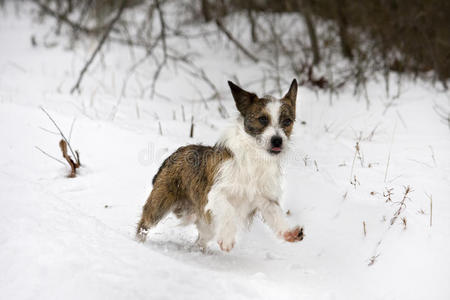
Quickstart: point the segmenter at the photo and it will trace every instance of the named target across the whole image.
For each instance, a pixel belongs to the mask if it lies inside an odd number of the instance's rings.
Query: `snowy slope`
[[[277,240],[261,221],[256,220],[250,230],[241,234],[236,248],[230,253],[221,253],[213,243],[208,254],[202,254],[193,244],[197,236],[194,227],[179,227],[171,216],[152,231],[148,242],[139,245],[132,237],[143,204],[151,189],[151,179],[162,160],[179,146],[189,143],[213,144],[235,113],[231,96],[224,98],[222,102],[231,117],[227,121],[220,116],[217,100],[206,103],[198,99],[197,91],[180,75],[165,73],[158,86],[159,92],[168,97],[140,98],[137,90],[120,98],[121,81],[130,63],[127,51],[119,49],[103,60],[112,67],[104,69],[99,61],[85,79],[86,84],[80,96],[68,93],[92,45],[73,53],[64,50],[64,44],[48,49],[40,45],[34,49],[29,41],[32,34],[41,42],[49,28],[31,22],[25,14],[17,18],[11,13],[0,18],[0,252],[0,286],[2,299],[373,299],[449,299],[450,258],[448,254],[450,239],[450,143],[448,126],[439,119],[433,108],[435,104],[450,108],[450,95],[435,91],[424,84],[405,84],[398,99],[386,95],[383,85],[374,82],[369,86],[370,110],[349,91],[344,93],[330,107],[327,94],[315,94],[304,88],[299,89],[298,116],[291,151],[285,165],[286,181],[283,207],[290,212],[291,222],[305,225],[306,239],[300,243],[290,244]],[[226,94],[226,81],[235,72],[243,84],[257,72],[256,66],[239,65],[224,50],[206,55],[202,63],[216,85]],[[77,179],[66,178],[68,168],[40,153],[36,146],[59,158],[58,137],[50,121],[41,110],[44,106],[67,134],[75,117],[71,141],[80,152],[83,166]],[[399,218],[392,226],[389,222],[399,207],[404,187],[409,185],[413,189]],[[188,138],[191,115],[195,115],[195,134],[193,139]],[[382,196],[386,188],[393,188],[392,203]],[[354,159],[356,140],[360,140],[361,159]],[[433,200],[433,223],[430,227],[430,195]],[[227,72],[217,68],[218,64],[227,64]],[[143,70],[142,80],[151,81]],[[366,225],[366,236],[363,231],[363,221]],[[182,104],[186,121],[182,116]]]

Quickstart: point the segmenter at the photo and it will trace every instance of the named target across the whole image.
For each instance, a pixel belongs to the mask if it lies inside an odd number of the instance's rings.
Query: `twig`
[[[390,225],[385,228],[384,233],[383,233],[381,238],[376,245],[374,250],[374,254],[369,260],[368,266],[370,266],[374,264],[376,259],[379,255],[379,249],[386,235],[393,226],[399,216],[403,210],[405,207],[406,209],[406,203],[405,203],[408,198],[409,193],[413,191],[410,186],[406,186],[404,194],[402,199],[400,202],[396,202],[392,201],[391,197],[393,194],[392,192],[393,188],[391,189],[386,188],[386,192],[382,194],[386,198],[387,198],[386,202],[392,202],[400,205],[399,206],[399,207],[390,221]],[[406,218],[402,218],[404,229],[406,229]],[[383,216],[383,221],[385,221],[387,217]]]
[[[47,111],[42,107],[39,108],[45,113],[55,126],[59,132],[64,141],[66,142],[74,158],[75,158],[79,155],[76,155],[71,146],[69,142],[58,125],[57,124]]]
[[[45,155],[62,164],[65,166],[67,165],[61,160],[51,155],[45,151],[40,148],[36,146],[34,147]]]
[[[394,126],[394,129],[392,135],[391,142],[388,155],[387,163],[385,173],[384,182],[386,182],[388,173],[388,170],[390,162],[391,153],[394,140],[394,138],[396,130],[397,124],[397,119]]]
[[[372,139],[374,136],[377,129],[380,124],[379,122],[373,129],[370,133],[365,139],[365,140],[370,141],[372,141]]]
[[[406,230],[407,226],[407,218],[406,217],[402,217],[402,219],[401,217],[402,223],[404,227],[403,229]]]
[[[308,163],[309,159],[310,159],[308,155],[306,154],[303,158],[304,163],[305,167],[309,164]]]
[[[431,152],[431,156],[435,167],[437,166],[435,155],[433,148],[430,144],[429,147]]]
[[[215,84],[211,81],[203,69],[195,65],[190,61],[186,59],[181,61],[189,68],[188,68],[181,66],[181,68],[194,77],[202,80],[210,87],[213,92],[212,96],[208,97],[208,100],[217,99],[219,103],[219,107],[218,109],[221,116],[221,117],[225,119],[229,117],[229,115],[225,107],[222,103],[219,90],[218,89]],[[205,100],[202,96],[204,102],[206,103],[206,98]],[[190,68],[194,69],[192,70],[188,69]]]
[[[393,217],[390,221],[390,225],[392,226],[394,224],[401,213],[406,206],[405,201],[410,198],[408,198],[408,194],[413,191],[412,190],[410,186],[406,186],[405,189],[405,191],[402,199],[399,203],[399,207],[397,211],[395,212]]]
[[[123,97],[125,97],[128,82],[132,75],[137,71],[138,67],[146,61],[153,53],[154,48],[156,47],[159,41],[159,37],[158,37],[153,44],[149,46],[149,47],[146,51],[145,55],[136,62],[130,67],[126,76],[122,84],[121,92],[117,101],[111,112],[110,117],[111,120],[114,120],[120,105],[122,101]]]
[[[182,119],[184,123],[186,120],[184,106],[182,103],[181,107],[182,115]]]
[[[399,120],[400,120],[404,128],[406,129],[408,128],[404,119],[400,113],[398,109],[397,108],[396,113],[397,115]]]
[[[256,63],[259,61],[258,59],[237,40],[234,38],[230,31],[228,31],[221,21],[222,20],[216,19],[215,21],[217,26],[219,29],[221,31],[227,36],[229,40],[233,43],[247,56]]]
[[[368,266],[372,266],[376,261],[376,260],[379,256],[381,254],[377,254],[373,256],[369,259],[369,261]]]
[[[357,155],[359,152],[360,151],[359,142],[356,142],[355,146],[355,150],[354,157],[352,163],[350,178],[350,181],[352,181],[353,174],[354,168],[355,163]]]
[[[392,202],[392,195],[394,194],[393,192],[394,188],[389,188],[385,187],[386,191],[384,193],[383,191],[383,196],[386,200],[385,201],[386,203],[391,202]]]
[[[69,135],[68,141],[70,142],[72,133],[74,127],[75,121],[76,123],[76,118],[74,118],[71,125]]]
[[[354,175],[354,177],[350,182],[350,184],[352,184],[356,190],[357,185],[360,185],[360,183],[357,179],[356,175]]]
[[[84,27],[77,23],[69,19],[65,14],[61,14],[51,9],[51,8],[37,0],[32,1],[37,4],[45,14],[52,16],[57,19],[58,19],[59,22],[62,22],[68,25],[74,29],[74,30],[83,32],[87,34],[93,34],[101,28],[98,28],[92,29]]]
[[[159,20],[160,20],[161,32],[160,34],[161,36],[163,51],[166,60],[167,54],[166,33],[166,23],[165,21],[163,12],[160,6],[159,0],[155,0],[155,7],[158,12]]]
[[[434,105],[433,108],[437,114],[442,120],[443,122],[447,124],[447,125],[450,130],[450,110],[448,111],[445,110],[445,108],[438,105]]]
[[[166,38],[166,28],[167,26],[165,20],[163,11],[160,6],[160,2],[159,0],[155,0],[155,7],[158,12],[158,15],[159,19],[161,28],[159,37],[162,43],[163,56],[163,60],[161,63],[157,62],[157,68],[153,76],[153,78],[151,88],[152,92],[151,93],[151,98],[153,99],[155,94],[156,84],[157,81],[162,71],[164,66],[167,64],[168,56]],[[157,61],[156,57],[153,58]]]
[[[123,0],[121,6],[120,6],[116,15],[113,19],[109,24],[103,35],[100,40],[96,48],[89,59],[84,66],[79,75],[78,79],[76,83],[72,88],[70,92],[72,95],[75,90],[78,90],[85,73],[102,47],[109,35],[115,23],[119,20],[121,15],[124,10],[127,1]]]
[[[363,230],[364,236],[365,238],[367,234],[366,229],[366,224],[364,220],[363,222]]]
[[[193,138],[194,134],[194,116],[192,116],[191,119],[190,135],[190,138]]]

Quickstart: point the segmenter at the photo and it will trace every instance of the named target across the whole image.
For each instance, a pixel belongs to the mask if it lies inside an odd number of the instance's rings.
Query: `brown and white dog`
[[[153,189],[143,209],[142,216],[137,228],[137,238],[141,241],[145,241],[148,230],[169,213],[172,212],[187,224],[195,223],[199,234],[197,242],[204,249],[209,241],[215,240],[223,251],[229,251],[234,247],[236,234],[239,229],[250,222],[256,213],[260,212],[265,222],[279,237],[289,242],[302,241],[304,229],[298,226],[291,228],[279,204],[281,193],[281,172],[280,163],[291,135],[295,119],[297,88],[297,82],[294,78],[287,94],[281,100],[270,96],[259,97],[255,94],[246,91],[229,81],[229,85],[237,108],[240,113],[237,119],[215,146],[189,145],[180,148],[165,160],[153,180]]]

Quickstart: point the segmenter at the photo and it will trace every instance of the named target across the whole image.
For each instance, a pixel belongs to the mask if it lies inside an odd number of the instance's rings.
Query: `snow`
[[[141,245],[134,240],[134,230],[143,204],[151,189],[151,179],[164,158],[178,147],[190,143],[213,144],[236,112],[226,84],[234,69],[243,84],[256,75],[257,67],[241,65],[225,50],[205,54],[202,64],[225,96],[222,103],[231,117],[225,121],[220,115],[217,101],[203,102],[190,82],[179,73],[163,73],[157,91],[170,98],[140,96],[134,76],[130,80],[130,92],[120,98],[121,82],[130,63],[128,50],[120,49],[103,58],[104,64],[114,66],[106,69],[97,61],[84,80],[82,94],[70,95],[69,91],[92,45],[78,49],[75,53],[65,50],[63,43],[53,48],[31,47],[30,36],[36,35],[38,42],[47,38],[48,24],[36,25],[25,12],[17,17],[11,10],[0,19],[0,262],[0,294],[2,299],[349,299],[450,299],[450,258],[448,251],[450,244],[450,144],[448,125],[440,119],[433,108],[436,104],[450,108],[450,95],[434,90],[424,83],[404,82],[400,97],[387,96],[382,83],[372,82],[369,86],[370,109],[350,91],[345,91],[329,105],[329,96],[300,87],[293,148],[286,162],[283,207],[290,212],[290,222],[304,224],[306,236],[303,242],[290,244],[277,240],[260,220],[256,220],[250,230],[241,234],[235,250],[223,254],[214,243],[205,255],[195,247],[196,232],[194,227],[180,227],[172,216],[151,231],[149,241]],[[59,158],[58,136],[47,131],[57,131],[40,108],[45,107],[67,135],[75,117],[71,142],[80,152],[83,166],[78,177],[69,180],[67,168],[39,152],[36,146]],[[382,197],[387,188],[393,188],[393,201],[401,201],[404,187],[409,185],[413,189],[397,222],[391,226],[389,222],[399,206]],[[360,148],[364,163],[356,158],[352,172],[356,141],[361,134]],[[140,80],[151,84],[151,66],[140,73]],[[189,138],[191,114],[195,116],[194,139]],[[430,195],[433,200],[433,223],[430,227]],[[187,120],[182,119],[182,104]],[[366,237],[363,232],[363,221],[366,225]],[[356,175],[357,183],[350,184]]]

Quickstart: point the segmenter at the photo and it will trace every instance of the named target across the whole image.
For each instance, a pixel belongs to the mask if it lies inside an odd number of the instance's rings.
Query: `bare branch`
[[[69,147],[70,150],[73,156],[73,157],[77,157],[71,146],[69,142],[58,125],[57,124],[47,111],[42,107],[39,108],[45,113],[55,126],[59,132],[64,141],[66,142]]]
[[[84,75],[87,70],[102,47],[109,35],[115,23],[119,20],[122,13],[123,12],[126,5],[126,0],[123,0],[121,5],[118,10],[117,13],[108,26],[100,40],[96,48],[89,59],[84,66],[79,75],[78,79],[76,83],[72,88],[70,92],[71,94],[76,90],[78,90]]]
[[[32,1],[37,4],[45,14],[52,16],[62,22],[70,26],[74,29],[78,31],[81,31],[89,34],[93,32],[90,29],[83,27],[69,19],[66,15],[62,14],[60,14],[52,9],[46,5],[37,0]]]
[[[247,56],[253,61],[256,63],[259,61],[258,58],[257,58],[248,50],[235,38],[233,36],[229,30],[225,27],[221,20],[217,19],[215,21],[217,26],[219,29],[221,31],[227,36],[229,40],[233,43]]]
[[[160,30],[160,34],[158,38],[158,40],[160,39],[162,43],[163,57],[163,58],[162,62],[158,62],[156,58],[155,57],[155,61],[157,61],[157,68],[154,74],[151,89],[151,98],[153,98],[155,94],[156,84],[157,81],[161,73],[163,68],[167,63],[168,56],[166,38],[167,33],[166,35],[167,26],[165,20],[163,11],[160,5],[160,1],[159,0],[155,0],[155,7],[158,13],[161,28]]]
[[[77,23],[68,18],[66,14],[62,14],[55,11],[45,4],[40,2],[39,0],[33,0],[34,4],[35,3],[41,8],[42,12],[57,19],[58,21],[63,23],[73,28],[74,31],[78,32],[82,32],[89,35],[93,35],[104,30],[104,26],[100,26],[93,28],[88,28],[83,26],[79,23]]]

